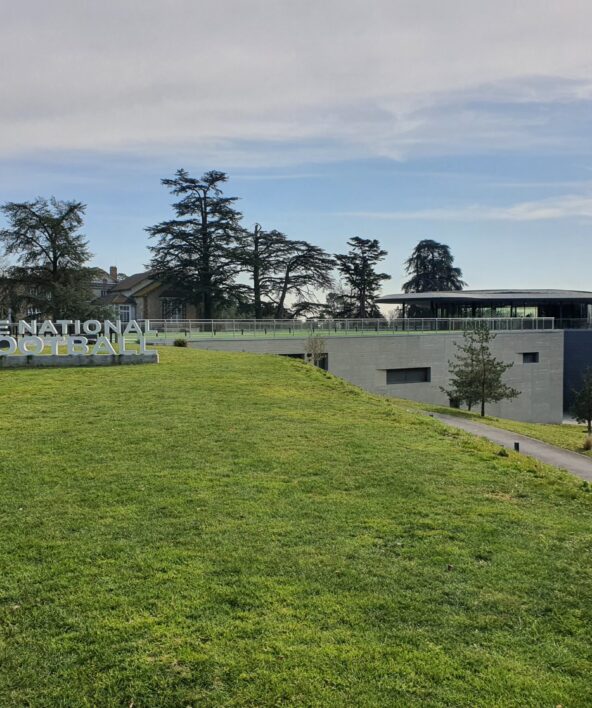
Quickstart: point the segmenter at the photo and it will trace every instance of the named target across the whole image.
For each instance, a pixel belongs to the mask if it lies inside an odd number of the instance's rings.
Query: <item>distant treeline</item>
[[[243,225],[243,216],[235,207],[238,198],[226,196],[222,190],[229,177],[224,172],[210,171],[196,179],[183,169],[161,182],[174,196],[173,217],[146,229],[151,240],[149,267],[154,276],[170,286],[181,301],[194,306],[201,317],[292,318],[302,316],[341,318],[381,317],[376,303],[382,284],[392,276],[377,269],[387,254],[377,239],[354,236],[347,241],[346,253],[331,254],[309,241],[291,239],[279,230],[265,228],[257,223],[250,227]],[[7,223],[0,231],[0,262],[0,311],[0,315],[28,310],[49,318],[107,316],[109,312],[93,301],[91,283],[97,272],[87,264],[92,256],[81,230],[86,206],[78,201],[61,201],[53,198],[20,203],[7,203],[1,208]],[[436,290],[460,290],[464,286],[461,270],[455,267],[449,247],[432,240],[421,240],[406,263],[406,272],[410,277],[403,287],[406,292],[422,292]]]

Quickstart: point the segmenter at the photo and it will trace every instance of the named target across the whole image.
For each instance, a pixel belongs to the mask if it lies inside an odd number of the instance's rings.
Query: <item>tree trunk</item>
[[[204,293],[203,298],[203,315],[204,319],[213,319],[213,314],[212,299],[209,293]]]
[[[287,295],[289,283],[290,274],[288,268],[285,273],[284,282],[283,282],[281,294],[277,304],[275,316],[277,320],[283,318],[285,301]]]
[[[592,419],[588,419],[588,435],[592,435]]]
[[[254,305],[254,311],[255,319],[261,319],[262,310],[261,297],[260,266],[259,241],[259,237],[261,229],[258,225],[255,225],[254,231],[253,248],[253,283]]]
[[[261,296],[260,277],[259,266],[255,265],[253,269],[253,282],[254,304],[254,314],[256,319],[261,319],[262,308],[261,301]]]

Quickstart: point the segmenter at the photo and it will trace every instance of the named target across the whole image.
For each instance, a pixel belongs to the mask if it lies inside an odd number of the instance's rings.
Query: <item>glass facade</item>
[[[588,319],[588,305],[576,303],[540,303],[535,305],[526,303],[497,303],[491,302],[477,303],[451,303],[434,303],[434,308],[429,308],[431,315],[426,311],[425,316],[435,316],[441,318],[501,318],[516,317],[521,318],[552,317],[558,319]]]

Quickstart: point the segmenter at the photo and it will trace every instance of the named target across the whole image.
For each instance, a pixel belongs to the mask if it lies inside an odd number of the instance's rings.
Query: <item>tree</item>
[[[512,399],[520,395],[520,391],[504,384],[502,378],[505,372],[513,367],[513,363],[505,363],[495,358],[491,352],[490,345],[496,335],[486,327],[476,327],[465,331],[462,344],[455,344],[459,351],[454,362],[449,362],[449,371],[451,378],[449,389],[441,389],[453,400],[466,403],[469,408],[476,403],[480,403],[480,415],[485,416],[486,403]]]
[[[238,252],[238,257],[245,271],[250,275],[252,282],[253,315],[257,320],[274,313],[270,309],[272,295],[277,283],[277,273],[281,269],[282,257],[288,240],[286,236],[277,230],[264,231],[260,224],[255,224],[253,230],[243,232]]]
[[[592,435],[592,368],[587,368],[583,375],[580,388],[574,391],[574,399],[572,405],[572,411],[578,423],[586,423],[588,435]]]
[[[313,297],[316,289],[329,289],[333,282],[331,272],[335,263],[334,259],[321,248],[305,241],[288,239],[278,248],[276,265],[278,274],[270,278],[270,297],[275,306],[274,317],[279,319],[289,314],[294,317],[310,308],[310,301]],[[291,313],[287,308],[288,297],[300,299],[294,303]]]
[[[23,308],[24,302],[23,287],[19,287],[12,276],[11,270],[8,266],[0,264],[0,319],[6,319],[14,321]]]
[[[380,317],[381,315],[376,303],[381,283],[392,277],[385,273],[376,273],[376,266],[388,253],[381,249],[378,240],[355,237],[347,242],[350,247],[349,253],[336,255],[337,268],[349,289],[349,305],[347,317],[355,318]]]
[[[419,242],[406,262],[406,273],[412,276],[403,286],[403,291],[407,293],[418,292],[459,291],[467,285],[462,279],[462,272],[460,268],[454,267],[454,259],[448,246],[432,240],[427,239]]]
[[[335,262],[324,250],[305,241],[288,239],[286,235],[276,230],[264,231],[258,223],[251,232],[243,232],[240,245],[236,252],[236,257],[243,270],[250,274],[252,285],[253,312],[256,318],[267,316],[278,318],[297,316],[302,313],[314,310],[317,306],[315,300],[315,289],[328,289],[332,284],[331,271]]]
[[[0,319],[12,319],[14,315],[21,309],[21,299],[19,295],[18,290],[11,276],[10,269],[7,259],[0,256]]]
[[[236,197],[224,197],[221,187],[228,179],[225,173],[217,171],[206,172],[198,179],[190,177],[187,171],[180,168],[172,179],[163,179],[162,184],[169,188],[172,194],[180,198],[173,205],[177,218],[146,228],[149,235],[157,240],[157,244],[149,248],[152,254],[150,266],[157,276],[171,285],[183,300],[194,304],[203,319],[212,319],[227,303],[240,296],[241,286],[234,281],[241,267],[236,257],[236,250],[241,232],[240,221],[242,215],[234,207]]]
[[[17,302],[35,310],[38,316],[45,316],[54,319],[81,319],[104,314],[105,308],[94,304],[91,283],[96,270],[86,265],[91,257],[87,241],[79,231],[83,224],[85,205],[77,201],[59,201],[53,197],[49,200],[39,197],[35,201],[18,203],[12,202],[4,204],[1,209],[8,221],[8,228],[0,229],[0,242],[4,244],[6,255],[15,257],[16,264],[6,269],[3,275],[3,292],[11,303],[9,307],[13,310]]]
[[[346,319],[351,309],[351,303],[348,295],[340,285],[336,289],[328,293],[327,294],[325,304],[319,307],[319,315],[332,319]]]

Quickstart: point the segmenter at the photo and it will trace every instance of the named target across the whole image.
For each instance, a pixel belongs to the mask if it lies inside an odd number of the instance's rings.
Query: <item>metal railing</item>
[[[555,326],[554,318],[484,318],[480,319],[468,318],[402,318],[398,319],[355,319],[261,320],[247,319],[173,320],[150,320],[150,329],[156,333],[149,338],[154,341],[167,341],[179,338],[194,340],[217,338],[231,339],[243,337],[248,338],[276,338],[305,337],[315,334],[321,336],[370,336],[404,334],[408,333],[461,332],[469,328],[484,327],[494,331],[554,330]]]
[[[577,329],[592,329],[592,323],[589,319],[585,318],[555,318],[555,328],[560,329],[566,329],[570,330]]]

